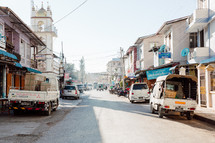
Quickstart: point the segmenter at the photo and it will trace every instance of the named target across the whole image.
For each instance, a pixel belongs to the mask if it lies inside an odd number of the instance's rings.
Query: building
[[[163,35],[163,41],[164,45],[161,46],[157,51],[153,51],[154,53],[154,65],[155,67],[166,64],[178,62],[181,64],[187,64],[187,58],[181,55],[182,50],[189,47],[189,35],[190,34],[186,33],[187,22],[186,21],[188,17],[186,17],[188,16],[184,17],[168,21],[163,24],[159,30],[158,29],[157,35]]]
[[[56,37],[57,37],[57,30],[55,26],[53,25],[52,12],[49,5],[48,5],[46,9],[44,8],[43,3],[42,4],[41,8],[37,10],[34,5],[35,4],[32,5],[31,16],[31,27],[32,29],[36,34],[46,45],[46,47],[45,48],[41,48],[36,56],[38,61],[38,69],[44,73],[53,73],[57,75],[59,75],[60,69],[60,57],[55,54],[54,55],[53,46],[53,38]]]
[[[188,56],[188,61],[190,64],[195,63],[200,64],[197,66],[198,72],[198,104],[200,107],[211,108],[215,109],[215,54],[215,36],[214,38],[215,30],[215,1],[211,0],[197,0],[197,9],[195,9],[192,15],[188,18],[187,23],[187,31],[190,35],[190,40],[192,43],[190,44],[190,48],[192,48]]]
[[[136,66],[138,70],[142,70],[147,69],[154,66],[154,56],[152,52],[150,50],[154,47],[155,47],[163,45],[163,35],[159,35],[153,34],[151,35],[149,35],[138,38],[135,44],[137,47],[137,59]]]
[[[21,91],[24,87],[25,75],[26,72],[32,72],[41,73],[41,72],[37,70],[37,63],[35,55],[37,54],[39,48],[45,47],[46,46],[26,24],[9,8],[7,7],[0,7],[0,63],[0,98],[6,98],[8,95],[10,87],[11,88],[21,89]]]
[[[108,62],[107,67],[108,78],[108,82],[109,84],[113,84],[113,85],[120,82],[122,78],[122,69],[121,60],[118,58],[113,58],[112,60]]]
[[[127,51],[126,54],[125,59],[126,57],[125,66],[125,75],[128,77],[133,77],[135,76],[135,72],[136,72],[138,68],[137,67],[137,63],[136,65],[137,59],[137,52],[138,46],[136,45],[132,45],[134,46],[130,46]]]

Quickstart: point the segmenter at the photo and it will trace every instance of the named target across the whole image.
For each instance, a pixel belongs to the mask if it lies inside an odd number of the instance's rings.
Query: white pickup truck
[[[10,104],[9,109],[14,111],[14,114],[18,114],[23,111],[27,110],[31,110],[40,111],[44,113],[49,116],[51,113],[51,111],[55,111],[57,108],[59,104],[59,97],[60,93],[58,87],[58,82],[56,76],[52,74],[44,74],[42,75],[46,77],[46,82],[51,84],[49,84],[49,88],[45,89],[42,91],[22,90],[10,89],[8,97],[9,103]]]
[[[197,106],[197,100],[196,102],[197,96],[197,78],[193,76],[171,74],[166,76],[161,76],[157,78],[156,82],[150,97],[150,108],[152,113],[153,113],[158,110],[158,114],[160,118],[163,118],[163,115],[173,111],[174,112],[179,112],[182,116],[186,114],[188,120],[192,119],[195,110]]]

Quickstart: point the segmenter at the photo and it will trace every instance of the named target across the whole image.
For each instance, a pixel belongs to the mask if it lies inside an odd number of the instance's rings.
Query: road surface
[[[80,100],[61,100],[61,107],[49,117],[47,117],[35,114],[29,114],[25,115],[4,117],[0,119],[0,142],[20,142],[53,143],[144,143],[187,143],[215,143],[215,126],[193,119],[192,121],[185,119],[187,118],[174,115],[166,116],[162,119],[158,118],[158,114],[151,114],[150,112],[148,103],[137,103],[131,104],[127,98],[109,94],[107,91],[89,91],[82,95]]]

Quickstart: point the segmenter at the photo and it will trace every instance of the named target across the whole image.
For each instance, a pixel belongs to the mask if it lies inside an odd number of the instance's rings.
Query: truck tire
[[[50,102],[49,104],[48,111],[45,111],[45,115],[48,116],[52,115],[51,114],[52,109],[51,104]]]
[[[159,106],[158,114],[159,118],[163,118],[163,110],[161,106]]]
[[[190,112],[187,112],[186,115],[187,119],[190,120],[193,118],[193,117]]]
[[[59,105],[59,101],[57,99],[57,104],[55,108],[54,107],[53,111],[56,111]]]
[[[13,110],[14,115],[17,116],[15,115],[20,115],[21,113],[21,111],[19,110]]]
[[[151,102],[150,107],[151,113],[154,114],[155,112],[154,108],[153,107]]]

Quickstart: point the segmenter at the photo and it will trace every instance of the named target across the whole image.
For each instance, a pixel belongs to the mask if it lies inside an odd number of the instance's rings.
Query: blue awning
[[[26,67],[26,69],[30,72],[32,72],[42,74],[42,72],[34,69],[32,68]]]
[[[0,50],[0,55],[3,55],[7,57],[11,58],[15,60],[18,60],[16,56],[12,54],[2,50]]]
[[[20,63],[14,62],[16,67],[22,68],[22,65]]]
[[[201,64],[213,62],[215,62],[215,57],[210,58],[205,60],[200,61]]]

